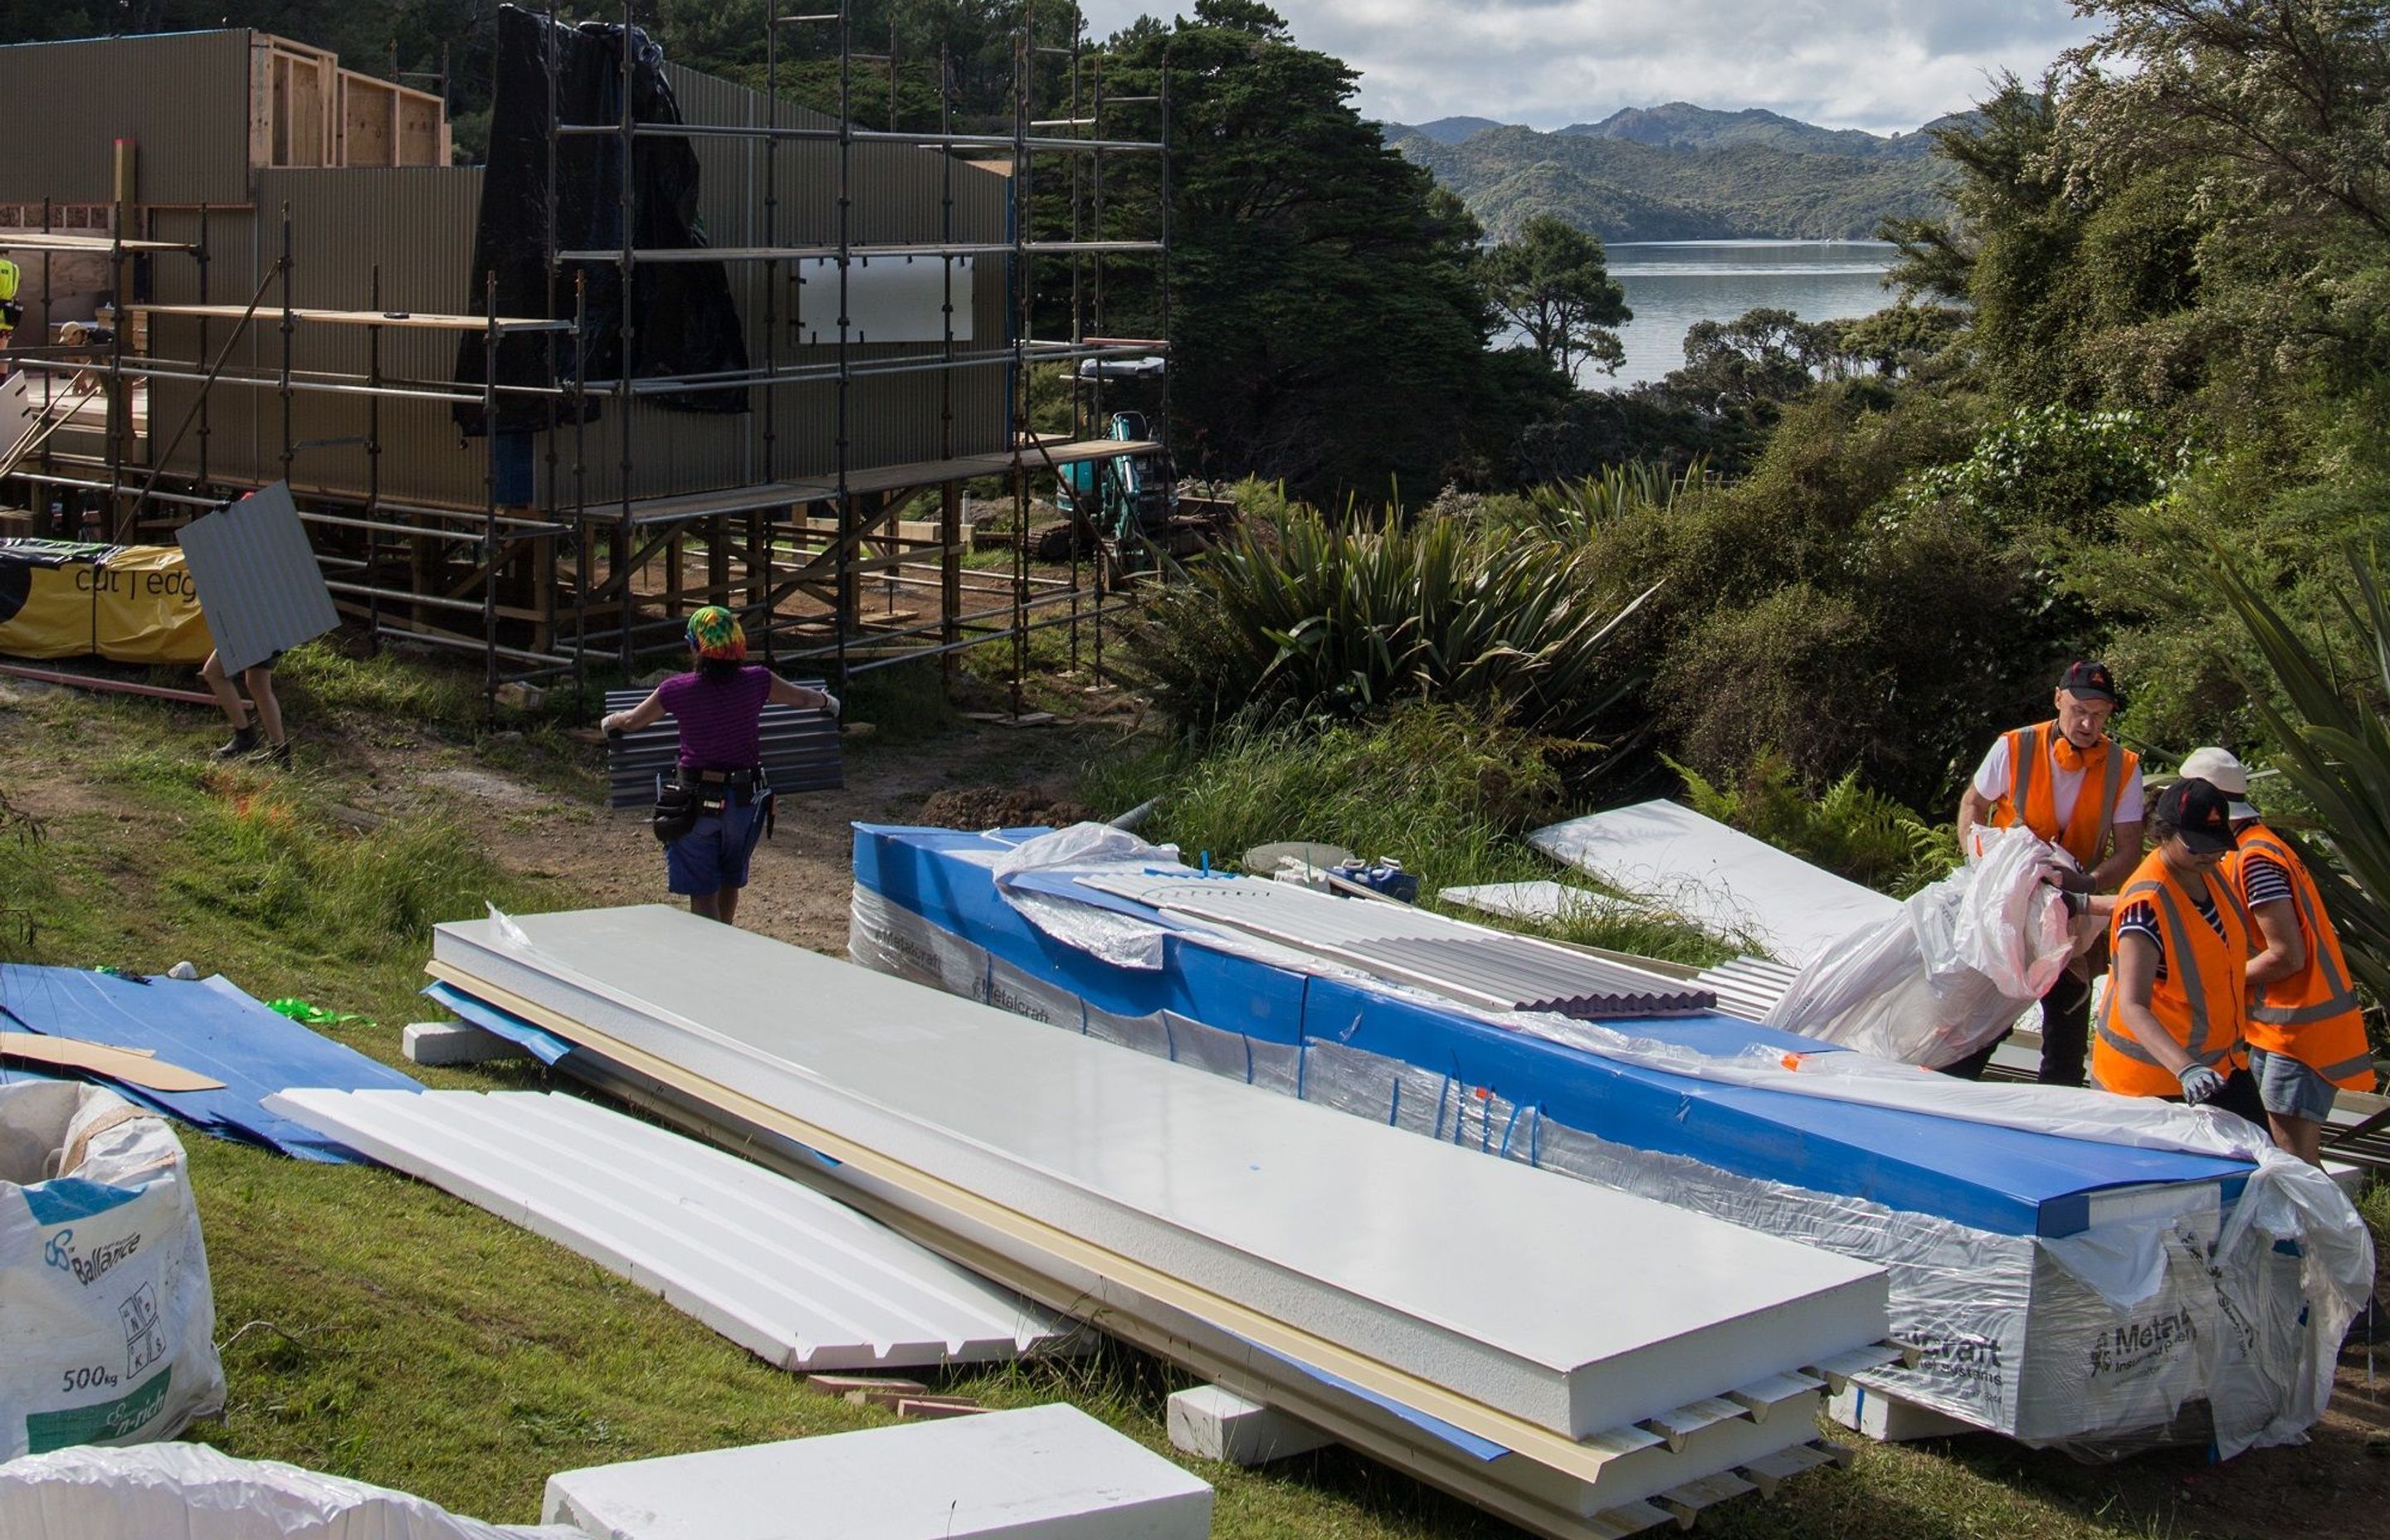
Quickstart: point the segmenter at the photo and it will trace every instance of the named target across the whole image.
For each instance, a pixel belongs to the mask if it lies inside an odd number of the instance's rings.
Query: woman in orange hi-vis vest
[[[2186,759],[2182,773],[2214,783],[2227,796],[2238,847],[2225,871],[2253,918],[2258,948],[2245,967],[2251,993],[2246,1031],[2252,1071],[2277,1145],[2312,1163],[2320,1164],[2321,1135],[2340,1088],[2371,1091],[2375,1082],[2373,1059],[2343,950],[2306,865],[2285,840],[2266,827],[2247,797],[2248,775],[2237,758],[2220,748],[2202,748]]]
[[[2109,933],[2114,966],[2090,1052],[2093,1083],[2109,1092],[2221,1107],[2264,1126],[2264,1114],[2243,1043],[2253,925],[2222,869],[2234,846],[2227,797],[2205,780],[2184,777],[2158,797],[2151,822],[2156,844],[2115,898]]]
[[[1962,798],[1957,820],[1961,847],[1972,851],[1975,828],[2026,826],[2042,839],[2067,851],[2078,866],[2052,875],[2077,895],[2114,889],[2140,862],[2143,792],[2139,757],[2106,736],[2107,723],[2119,704],[2112,674],[2101,663],[2078,660],[2064,672],[2054,696],[2055,719],[2002,735],[1992,746]],[[2041,1002],[2042,1052],[2038,1078],[2042,1084],[2083,1085],[2089,1021],[2091,958],[2060,973]],[[1979,1079],[2006,1033],[1944,1071],[1963,1079]]]

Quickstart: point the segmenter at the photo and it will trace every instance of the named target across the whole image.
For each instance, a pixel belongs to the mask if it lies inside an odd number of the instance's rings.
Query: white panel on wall
[[[847,270],[847,340],[853,343],[941,342],[945,337],[944,312],[951,272],[954,340],[964,343],[972,340],[972,257],[906,254],[852,258]],[[807,345],[835,345],[839,340],[839,268],[835,258],[804,259],[797,262],[795,321],[799,342]]]

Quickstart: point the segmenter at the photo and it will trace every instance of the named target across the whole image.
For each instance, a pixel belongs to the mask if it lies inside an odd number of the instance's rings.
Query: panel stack
[[[1885,1281],[1880,1269],[1513,1163],[1495,1161],[1071,1034],[666,908],[641,907],[442,925],[430,970],[447,984],[574,1044],[566,1062],[761,1152],[955,1260],[1050,1307],[1073,1313],[1545,1535],[1607,1537],[1667,1521],[1818,1462],[1811,1416],[1829,1380],[1885,1361]]]

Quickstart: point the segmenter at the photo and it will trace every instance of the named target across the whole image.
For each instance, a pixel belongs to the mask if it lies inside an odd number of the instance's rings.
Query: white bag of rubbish
[[[2073,935],[2062,893],[2041,879],[2041,866],[2067,857],[2026,829],[2015,827],[1992,833],[1968,866],[1908,898],[1899,915],[1850,934],[1812,960],[1769,1014],[1767,1024],[1882,1058],[1937,1069],[1953,1063],[1997,1037],[2053,984],[2073,953]]]
[[[167,1438],[223,1406],[225,1380],[212,1339],[214,1322],[211,1283],[183,1148],[164,1119],[103,1088],[69,1082],[28,1079],[0,1084],[0,1461],[79,1444],[118,1444]]]
[[[451,1513],[418,1496],[276,1462],[234,1458],[202,1444],[171,1443],[122,1450],[79,1447],[0,1464],[0,1534],[10,1540],[582,1540],[582,1531],[556,1526],[495,1526]]]

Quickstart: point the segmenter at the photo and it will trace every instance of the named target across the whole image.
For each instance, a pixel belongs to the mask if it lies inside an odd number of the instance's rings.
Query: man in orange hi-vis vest
[[[2254,919],[2256,949],[2245,966],[2251,996],[2244,1033],[2250,1046],[2250,1066],[2277,1146],[2314,1164],[2320,1164],[2321,1134],[2341,1088],[2371,1092],[2375,1083],[2373,1059],[2343,949],[2312,877],[2293,846],[2265,825],[2247,797],[2248,775],[2237,758],[2220,748],[2200,748],[2185,760],[2181,774],[2207,780],[2227,795],[2237,845],[2225,872]]]
[[[2114,965],[2092,1048],[2093,1084],[2110,1093],[2220,1107],[2264,1127],[2265,1115],[2243,1041],[2254,927],[2224,868],[2235,847],[2226,795],[2205,780],[2187,776],[2167,787],[2156,801],[2151,824],[2156,848],[2141,862],[2116,897],[2109,932]]]
[[[1975,829],[2025,825],[2042,839],[2067,851],[2076,866],[2055,874],[2062,887],[2078,895],[2112,889],[2136,868],[2142,857],[2143,788],[2139,756],[2109,738],[2105,729],[2119,702],[2112,674],[2102,663],[2079,660],[2068,666],[2055,692],[2053,720],[2005,733],[1993,744],[1962,797],[1957,822],[1961,847],[1972,851]],[[2087,956],[2061,973],[2041,1002],[2042,1050],[2038,1077],[2040,1083],[2079,1086],[2085,1083],[2093,961]],[[1947,1068],[1946,1072],[1970,1080],[1979,1078],[2006,1034]]]

